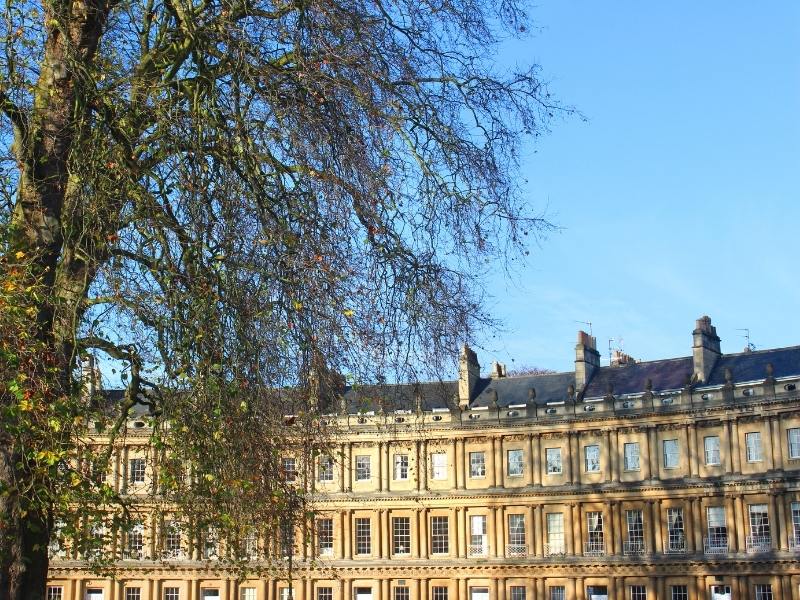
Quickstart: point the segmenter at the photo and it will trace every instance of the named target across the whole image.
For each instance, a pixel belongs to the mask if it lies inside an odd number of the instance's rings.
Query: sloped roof
[[[653,391],[658,391],[678,389],[684,386],[693,372],[693,364],[692,357],[683,357],[679,358],[644,362],[614,367],[608,366],[599,368],[592,377],[586,390],[585,397],[595,398],[605,396],[608,392],[609,384],[613,385],[613,395],[619,395],[640,393],[645,391],[648,379],[652,382]]]
[[[725,369],[731,369],[733,382],[740,382],[762,380],[767,376],[767,364],[772,364],[773,370],[773,377],[777,378],[791,376],[800,374],[800,346],[738,353],[721,356],[717,361],[710,375],[708,385],[723,385],[725,381]]]
[[[497,392],[497,405],[502,408],[515,404],[530,404],[534,403],[542,405],[548,402],[565,400],[567,396],[567,389],[569,385],[574,385],[575,378],[573,372],[509,377],[493,379],[481,378],[476,387],[476,395],[470,406],[475,407],[492,407],[494,400],[493,392]],[[531,388],[535,391],[535,399],[531,402],[530,395]]]
[[[448,409],[455,408],[458,403],[453,401],[458,392],[458,383],[454,381],[440,381],[409,384],[389,384],[367,385],[346,388],[344,395],[347,403],[347,410],[349,414],[356,414],[360,412],[375,411],[382,409],[387,412],[398,410],[405,410],[416,411],[419,396],[423,412],[435,409]]]

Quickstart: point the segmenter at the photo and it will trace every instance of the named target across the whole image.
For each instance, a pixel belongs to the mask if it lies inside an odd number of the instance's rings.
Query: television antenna
[[[576,320],[573,321],[576,323],[582,324],[588,326],[590,331],[589,332],[590,335],[593,336],[592,326],[592,322]]]
[[[749,328],[738,328],[735,330],[746,332],[740,336],[746,338],[746,344],[745,351],[754,351],[756,348],[754,344],[751,341]]]

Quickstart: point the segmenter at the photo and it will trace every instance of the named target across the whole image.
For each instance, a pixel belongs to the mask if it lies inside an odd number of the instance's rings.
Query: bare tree
[[[337,384],[323,374],[340,372],[355,380],[374,380],[377,375],[410,376],[421,364],[435,369],[475,327],[491,321],[483,311],[480,282],[487,259],[524,252],[526,234],[534,236],[548,225],[520,204],[515,174],[517,145],[524,134],[539,135],[557,107],[533,68],[497,74],[491,58],[501,35],[523,32],[525,17],[515,1],[506,1],[178,0],[6,0],[1,27],[2,252],[0,488],[0,599],[42,599],[48,565],[47,546],[55,522],[66,508],[123,502],[75,467],[108,458],[80,441],[99,422],[110,442],[123,431],[127,410],[139,400],[171,420],[161,443],[194,465],[193,477],[217,504],[209,503],[218,521],[226,502],[242,507],[255,482],[231,476],[228,487],[214,483],[257,438],[265,450],[247,468],[261,468],[277,515],[293,507],[268,480],[285,396],[255,390],[301,389],[301,413],[311,415],[302,431],[314,432],[314,403]],[[102,401],[79,393],[78,364],[90,352],[120,368],[127,391],[113,421]],[[224,522],[245,518],[233,510]]]

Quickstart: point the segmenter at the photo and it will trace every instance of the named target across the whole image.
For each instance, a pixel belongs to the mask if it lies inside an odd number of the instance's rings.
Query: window
[[[431,554],[445,554],[449,553],[449,536],[448,517],[444,516],[435,516],[431,518]]]
[[[446,453],[438,452],[431,454],[431,477],[435,480],[447,480],[447,457]]]
[[[334,464],[331,456],[324,455],[319,457],[318,464],[318,480],[321,482],[332,482],[334,479]]]
[[[726,516],[724,506],[709,506],[707,509],[707,530],[708,536],[707,545],[707,549],[711,551],[717,550],[721,552],[727,552],[728,548]]]
[[[135,523],[131,528],[127,534],[127,555],[125,558],[132,560],[139,560],[143,558],[144,538],[144,529],[142,523]]]
[[[752,504],[748,506],[749,512],[749,518],[751,535],[757,539],[756,543],[760,543],[768,539],[771,535],[767,504]]]
[[[125,587],[125,600],[141,600],[141,589],[138,587]]]
[[[485,515],[472,515],[470,518],[470,542],[469,555],[483,555],[487,553],[487,520]]]
[[[745,434],[746,450],[746,457],[748,462],[758,462],[762,461],[761,442],[761,437],[760,432],[750,432]]]
[[[410,525],[410,517],[392,517],[393,554],[406,554],[410,553],[411,546]]]
[[[280,588],[279,591],[279,600],[290,600],[291,596],[290,592],[291,592],[290,588]]]
[[[565,586],[550,586],[549,589],[549,600],[565,600]]]
[[[688,587],[685,585],[672,585],[671,588],[671,600],[688,600]]]
[[[212,529],[207,532],[204,537],[203,550],[203,555],[204,559],[211,559],[217,557],[218,540],[216,531]]]
[[[470,600],[489,600],[489,589],[486,587],[470,587]]]
[[[679,457],[678,440],[676,439],[663,440],[663,465],[665,469],[672,469],[678,467]]]
[[[523,475],[524,466],[523,461],[523,450],[519,449],[512,449],[507,451],[507,473],[509,477],[518,477]]]
[[[296,461],[294,457],[284,457],[282,460],[282,467],[283,475],[286,481],[291,482],[295,481],[297,476]]]
[[[561,448],[546,448],[546,462],[547,474],[562,474],[562,467]]]
[[[565,550],[564,543],[564,526],[562,513],[546,513],[547,537],[547,547],[545,554],[563,554]]]
[[[434,586],[432,589],[432,600],[449,600],[448,595],[448,588],[443,586]]]
[[[167,558],[176,558],[182,556],[181,541],[181,532],[179,527],[176,523],[168,521],[164,523],[164,552]]]
[[[135,458],[129,460],[129,479],[130,483],[144,483],[145,479],[145,474],[146,464],[144,458]]]
[[[509,554],[512,556],[523,555],[527,554],[525,524],[525,519],[523,514],[508,514],[508,529],[509,535],[508,539],[509,549]]]
[[[586,472],[600,472],[600,460],[599,445],[588,445],[584,447],[585,469]]]
[[[406,586],[396,586],[394,589],[393,600],[410,600],[409,588]]]
[[[789,459],[800,459],[800,428],[792,428],[787,430],[788,440],[788,455]]]
[[[685,552],[686,548],[685,534],[683,512],[682,508],[669,508],[667,511],[667,517],[668,535],[666,552]]]
[[[629,554],[638,554],[643,553],[645,549],[644,542],[643,513],[641,509],[633,509],[631,510],[626,510],[627,534],[628,539],[625,544],[624,551]]]
[[[317,539],[318,551],[320,555],[331,555],[333,552],[333,520],[330,518],[322,518],[317,520]]]
[[[796,549],[800,547],[800,502],[791,502],[792,533],[793,539],[790,540],[790,548]]]
[[[371,457],[369,456],[359,455],[355,457],[356,461],[356,475],[355,477],[356,481],[365,481],[371,479]]]
[[[720,465],[721,462],[720,457],[720,438],[717,436],[706,436],[704,439],[705,463],[707,465]]]
[[[399,481],[408,479],[409,467],[409,457],[405,454],[396,454],[394,457],[394,479]]]
[[[355,518],[356,538],[356,554],[364,555],[365,554],[371,554],[371,522],[369,518]]]
[[[47,600],[63,600],[63,586],[48,586],[47,589],[47,597],[46,595]]]
[[[586,542],[585,554],[590,555],[603,555],[605,550],[604,541],[604,536],[602,512],[596,511],[586,512],[587,531],[588,535]]]
[[[180,600],[180,591],[178,587],[164,587],[164,600]],[[255,596],[253,596],[251,600],[255,600]]]
[[[771,584],[755,584],[755,600],[773,600],[773,596],[772,591]]]
[[[642,585],[633,585],[629,587],[630,591],[630,600],[646,600],[646,587]]]
[[[475,478],[484,478],[486,473],[485,464],[485,452],[469,452],[470,466],[470,477]]]
[[[510,600],[526,600],[526,588],[523,586],[510,586]]]
[[[639,443],[633,442],[633,443],[624,443],[624,470],[629,471],[640,471],[640,452]]]
[[[241,588],[239,592],[240,600],[256,600],[257,595],[255,588],[251,588]]]
[[[316,596],[317,600],[333,600],[333,587],[318,587]]]

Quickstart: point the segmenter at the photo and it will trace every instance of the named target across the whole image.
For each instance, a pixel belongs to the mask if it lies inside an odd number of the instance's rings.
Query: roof
[[[613,386],[613,395],[620,395],[640,393],[646,390],[648,379],[652,384],[652,391],[659,391],[679,389],[684,386],[693,373],[693,365],[692,356],[679,358],[642,362],[621,366],[610,366],[602,367],[594,373],[586,390],[585,397],[601,397],[607,395],[609,390],[609,385]]]
[[[423,411],[431,411],[435,409],[452,409],[457,407],[458,381],[439,381],[404,384],[386,384],[355,386],[346,388],[344,395],[347,403],[348,414],[383,410],[387,412],[398,410],[405,410],[416,411],[418,397]]]
[[[710,375],[708,385],[723,385],[725,381],[725,370],[730,368],[733,382],[741,382],[761,380],[767,377],[767,364],[771,364],[773,368],[773,377],[777,378],[800,375],[800,345],[791,347],[745,352],[720,356]]]
[[[568,395],[568,386],[574,385],[575,377],[573,372],[531,375],[491,379],[487,378],[481,378],[476,387],[476,396],[470,406],[477,407],[494,407],[494,391],[497,395],[497,406],[504,408],[510,405],[535,403],[541,405],[551,402],[565,400]],[[535,397],[531,399],[531,389]]]

